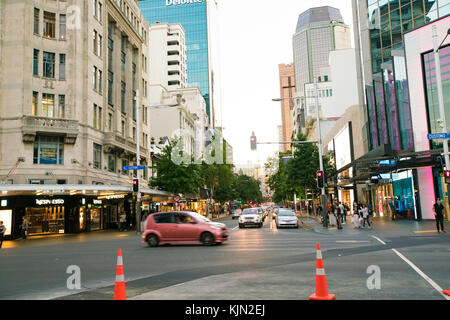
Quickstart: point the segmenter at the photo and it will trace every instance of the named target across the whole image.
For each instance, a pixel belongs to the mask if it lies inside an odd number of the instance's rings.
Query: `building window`
[[[142,120],[144,124],[148,124],[148,111],[147,107],[143,106],[142,107]]]
[[[122,136],[125,136],[125,122],[123,119],[121,122],[121,130]]]
[[[59,118],[65,118],[65,95],[59,95],[58,108],[59,108],[58,113]]]
[[[40,10],[36,8],[34,8],[34,34],[40,35],[39,34],[40,17]]]
[[[34,48],[33,59],[33,75],[38,76],[38,71],[39,55],[39,50],[35,49]]]
[[[61,14],[60,17],[59,23],[60,29],[60,39],[62,40],[66,39],[66,15]]]
[[[132,132],[133,130],[133,141],[136,141],[136,129],[134,126]]]
[[[114,74],[112,72],[108,71],[108,104],[112,106],[114,105],[113,98],[113,84]]]
[[[54,78],[55,76],[55,71],[54,73],[55,65],[55,53],[43,52],[43,77],[48,78]]]
[[[101,160],[102,150],[102,146],[95,143],[93,145],[93,163],[94,169],[101,169]]]
[[[64,148],[63,137],[49,136],[37,136],[35,140],[34,148],[33,164],[54,165],[63,165],[64,156]]]
[[[115,155],[110,155],[112,154],[108,155],[108,170],[109,172],[113,172],[114,173],[116,169],[116,159]]]
[[[102,108],[99,106],[95,104],[94,103],[93,112],[93,127],[96,129],[101,130],[102,126]]]
[[[132,118],[135,122],[136,120],[136,101],[137,103],[136,98],[136,91],[133,91],[132,109]]]
[[[94,66],[93,69],[93,90],[96,91],[97,89],[97,67]]]
[[[324,81],[327,82],[328,82],[328,77],[326,74],[324,77]]]
[[[38,99],[38,92],[33,92],[32,101],[32,115],[35,116],[37,115]]]
[[[97,88],[99,93],[102,93],[102,71],[100,70],[98,70],[98,88]]]
[[[126,90],[126,86],[125,82],[121,82],[121,112],[124,114],[126,114],[126,108],[125,104],[126,100],[125,101]]]
[[[99,34],[97,34],[97,54],[100,58],[102,54],[102,36]]]
[[[97,129],[102,130],[102,109],[99,105],[98,110],[98,116]]]
[[[59,63],[59,80],[65,80],[66,78],[66,55],[64,54],[60,54],[59,57],[60,58]]]
[[[97,42],[97,31],[95,30],[93,30],[93,50],[94,54],[97,54],[98,45]]]
[[[129,165],[129,161],[126,159],[122,159],[122,168],[127,166]],[[124,170],[122,170],[122,175],[128,175],[128,171]]]
[[[113,131],[113,115],[112,113],[108,113],[108,129],[110,132]]]
[[[53,117],[54,115],[54,96],[53,94],[49,94],[43,93],[42,96],[42,116],[47,117]]]
[[[102,21],[102,4],[99,0],[98,2],[97,18],[101,23]]]
[[[55,13],[48,12],[44,11],[44,37],[51,38],[55,38],[55,31],[56,17]]]

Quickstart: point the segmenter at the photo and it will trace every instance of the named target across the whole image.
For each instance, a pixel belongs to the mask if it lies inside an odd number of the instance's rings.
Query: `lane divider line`
[[[370,236],[374,238],[383,244],[386,245],[386,243],[379,238],[375,236],[371,235],[373,236]]]
[[[443,294],[443,289],[430,278],[424,273],[416,266],[409,260],[403,255],[395,249],[392,249],[394,252],[408,264],[421,276],[434,288],[442,295],[445,299],[450,300],[450,297]]]
[[[391,248],[391,250],[395,253],[403,260],[414,270],[423,278],[436,290],[447,300],[450,300],[450,297],[444,294],[442,288],[430,278],[415,265],[396,249]],[[386,243],[377,237],[372,235],[371,237],[375,238],[383,244],[386,245]]]

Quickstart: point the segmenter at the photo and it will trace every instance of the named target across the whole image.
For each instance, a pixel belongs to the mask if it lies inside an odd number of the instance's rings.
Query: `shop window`
[[[47,136],[37,136],[35,140],[34,148],[33,164],[54,165],[63,165],[64,155],[64,148],[63,137]]]

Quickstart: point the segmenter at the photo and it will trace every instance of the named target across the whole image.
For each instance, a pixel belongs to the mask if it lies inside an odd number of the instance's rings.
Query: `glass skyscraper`
[[[211,110],[212,85],[210,59],[210,50],[209,46],[210,42],[209,25],[208,27],[209,20],[207,0],[139,0],[139,6],[143,15],[150,25],[158,22],[165,23],[177,23],[181,24],[185,31],[185,35],[187,62],[187,85],[190,87],[198,87],[206,101],[206,111],[209,117],[213,117]]]

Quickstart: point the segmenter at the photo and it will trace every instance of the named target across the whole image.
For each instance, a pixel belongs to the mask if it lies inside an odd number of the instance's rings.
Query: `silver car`
[[[286,227],[290,227],[299,228],[299,224],[298,219],[294,211],[293,210],[285,209],[279,209],[278,213],[276,217],[276,224],[277,228]]]
[[[241,209],[238,209],[234,210],[234,211],[232,215],[232,218],[233,220],[237,218],[239,218],[242,213],[242,210]]]
[[[263,225],[263,221],[262,218],[260,214],[256,208],[253,208],[249,209],[245,209],[242,213],[239,218],[239,228],[243,228],[250,225],[259,227],[260,229]]]

